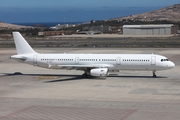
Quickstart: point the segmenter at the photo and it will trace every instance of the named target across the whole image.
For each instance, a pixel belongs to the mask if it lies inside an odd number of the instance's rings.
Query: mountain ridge
[[[180,22],[180,4],[173,4],[175,5],[165,7],[157,10],[155,10],[148,12],[140,14],[131,15],[123,17],[115,18],[109,20],[116,20],[129,19],[133,20],[148,21],[157,21],[155,20],[161,21],[165,20],[167,21]]]

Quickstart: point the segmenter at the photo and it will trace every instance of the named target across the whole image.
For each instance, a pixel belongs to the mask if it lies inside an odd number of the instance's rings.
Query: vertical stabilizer
[[[36,53],[27,42],[19,32],[13,32],[13,36],[16,48],[18,54],[35,54]]]

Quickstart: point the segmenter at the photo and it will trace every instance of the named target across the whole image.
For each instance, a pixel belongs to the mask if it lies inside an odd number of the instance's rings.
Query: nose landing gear
[[[157,76],[156,75],[156,71],[153,71],[153,77],[156,78]]]

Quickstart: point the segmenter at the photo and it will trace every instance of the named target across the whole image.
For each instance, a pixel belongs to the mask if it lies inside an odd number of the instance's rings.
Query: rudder
[[[16,48],[18,54],[36,54],[36,53],[27,42],[22,35],[18,32],[13,32],[13,36]]]

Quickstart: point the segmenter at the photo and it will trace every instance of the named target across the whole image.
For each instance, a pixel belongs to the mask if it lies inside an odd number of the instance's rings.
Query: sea
[[[13,24],[26,26],[30,26],[39,25],[43,25],[47,27],[51,27],[55,26],[59,24],[63,25],[64,24],[81,24],[87,22],[85,21],[81,22],[39,22],[25,23],[11,23]]]

